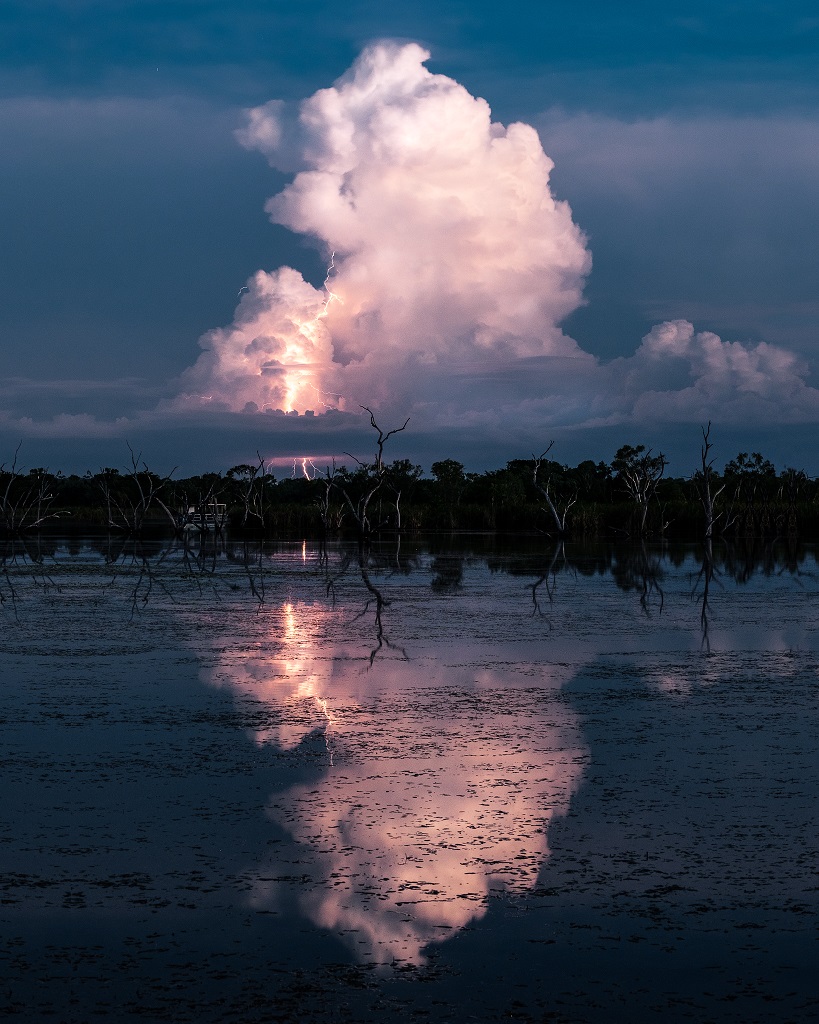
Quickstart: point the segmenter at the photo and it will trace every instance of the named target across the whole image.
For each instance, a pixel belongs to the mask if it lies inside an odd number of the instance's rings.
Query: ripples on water
[[[6,549],[0,582],[4,802],[0,821],[2,1010],[26,1020],[54,1013],[60,1020],[465,1020],[817,1020],[817,753],[817,566],[813,550],[698,548],[503,549],[484,537],[382,547],[362,559],[355,549],[298,544],[268,547],[210,541],[204,548],[85,539]]]

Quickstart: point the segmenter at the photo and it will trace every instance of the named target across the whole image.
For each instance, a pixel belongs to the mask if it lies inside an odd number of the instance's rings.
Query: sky
[[[819,155],[819,16],[805,3],[497,3],[418,0],[407,4],[196,0],[9,2],[0,7],[0,351],[0,461],[39,465],[79,472],[127,462],[128,443],[157,471],[198,472],[266,457],[286,471],[295,456],[368,458],[374,443],[365,404],[386,430],[411,420],[386,453],[424,465],[451,456],[478,471],[552,448],[558,461],[610,460],[621,443],[644,444],[671,456],[671,471],[686,476],[698,462],[701,425],[710,421],[718,464],[742,450],[760,450],[778,464],[819,472],[819,300],[816,295]]]

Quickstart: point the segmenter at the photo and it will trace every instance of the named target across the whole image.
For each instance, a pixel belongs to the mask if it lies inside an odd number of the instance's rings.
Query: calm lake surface
[[[356,547],[215,542],[137,546],[90,536],[6,549],[0,577],[0,664],[3,794],[0,813],[0,1011],[23,1020],[212,1021],[792,1021],[819,1020],[819,680],[817,676],[819,575],[814,548],[739,551],[715,543],[709,558],[699,547],[553,547],[546,539],[512,543],[478,536],[385,544],[361,560]]]

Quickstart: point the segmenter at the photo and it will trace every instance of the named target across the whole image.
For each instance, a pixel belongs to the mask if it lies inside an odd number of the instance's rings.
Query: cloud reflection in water
[[[266,812],[301,845],[297,883],[277,877],[277,865],[258,869],[252,897],[255,906],[276,906],[286,885],[295,885],[299,906],[316,925],[336,931],[365,962],[423,964],[426,945],[446,938],[486,913],[490,892],[506,890],[520,895],[532,888],[549,853],[547,830],[553,816],[565,814],[582,775],[586,752],[575,716],[556,696],[573,671],[567,666],[521,664],[481,667],[481,651],[462,650],[457,667],[426,657],[408,663],[398,659],[349,658],[341,648],[323,640],[318,606],[286,604],[281,607],[281,641],[269,659],[258,653],[227,657],[207,673],[208,682],[231,688],[240,698],[269,708],[263,725],[253,730],[254,741],[291,751],[316,731],[323,731],[328,745],[327,769],[319,781],[293,786],[271,798]]]

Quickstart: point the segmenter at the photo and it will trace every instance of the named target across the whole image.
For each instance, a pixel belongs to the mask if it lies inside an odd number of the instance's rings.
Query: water
[[[382,547],[361,562],[355,549],[301,545],[132,546],[87,538],[7,551],[0,578],[3,800],[0,815],[0,1010],[23,1019],[155,1021],[633,1021],[638,1019],[739,1021],[819,1020],[817,961],[819,763],[817,689],[817,566],[814,550],[738,552],[717,545],[705,564],[697,548],[552,549],[539,541],[508,548],[484,537]]]

